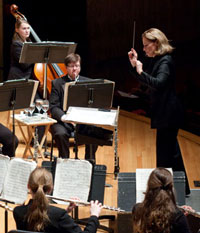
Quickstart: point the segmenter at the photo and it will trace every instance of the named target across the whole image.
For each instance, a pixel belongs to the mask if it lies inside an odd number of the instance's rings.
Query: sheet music
[[[75,197],[79,198],[82,201],[87,202],[90,189],[90,188],[92,172],[92,164],[85,160],[65,159],[58,158],[57,160],[55,177],[54,186],[53,196],[65,199],[69,199]],[[64,203],[61,201],[54,200],[58,203],[62,204],[66,204],[66,202]]]
[[[4,182],[6,174],[8,169],[8,165],[10,161],[10,157],[8,156],[7,156],[0,154],[0,166],[1,170],[0,175],[0,194],[2,193],[3,187]]]
[[[148,180],[151,173],[155,168],[149,169],[136,169],[136,203],[141,202],[144,200],[144,192],[146,191],[147,185]],[[172,170],[171,168],[167,168],[167,169],[173,174]]]
[[[35,169],[37,165],[35,161],[27,161],[20,158],[14,158],[12,159],[11,159],[8,166],[8,170],[6,175],[3,187],[2,198],[4,198],[7,200],[12,201],[18,204],[22,204],[27,198],[28,189],[27,186],[30,173]]]
[[[72,122],[88,124],[101,125],[116,126],[117,116],[118,111],[116,110],[110,110],[108,111],[100,110],[96,108],[92,108],[74,107],[69,107],[68,111],[67,112],[65,120],[68,121],[72,121]]]

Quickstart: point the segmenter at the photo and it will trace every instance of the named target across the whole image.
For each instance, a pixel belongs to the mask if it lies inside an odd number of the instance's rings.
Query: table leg
[[[26,146],[23,154],[23,158],[27,158],[27,151],[29,150],[30,153],[33,158],[33,154],[31,150],[30,145],[32,138],[33,137],[30,137],[29,133],[28,136],[28,140],[26,137],[22,128],[22,126],[19,122],[18,125],[21,132]],[[28,126],[26,126],[27,128],[28,130]]]

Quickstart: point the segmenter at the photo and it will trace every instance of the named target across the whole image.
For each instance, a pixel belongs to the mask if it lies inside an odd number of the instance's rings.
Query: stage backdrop
[[[145,58],[142,49],[141,36],[142,32],[152,27],[156,27],[160,29],[167,35],[175,49],[174,56],[176,64],[177,80],[176,86],[177,93],[184,105],[186,114],[186,121],[183,128],[200,136],[200,81],[199,58],[200,47],[199,43],[200,35],[200,0],[194,0],[188,1],[184,0],[170,1],[166,0],[162,1],[158,0],[151,1],[145,0],[84,0],[62,1],[50,2],[38,0],[19,1],[3,0],[4,24],[3,34],[4,42],[4,79],[6,80],[9,68],[9,49],[14,29],[15,18],[9,13],[9,6],[14,3],[19,6],[19,11],[24,14],[42,41],[73,41],[78,43],[77,52],[82,56],[82,74],[92,78],[102,78],[111,80],[116,82],[114,101],[114,107],[119,106],[123,109],[136,112],[148,116],[149,112],[149,108],[148,97],[144,90],[130,74],[128,68],[129,63],[127,54],[133,43],[133,26],[135,21],[135,47],[139,54],[140,59]],[[119,90],[129,95],[128,97],[121,97]],[[134,98],[128,94],[134,94],[139,98]]]

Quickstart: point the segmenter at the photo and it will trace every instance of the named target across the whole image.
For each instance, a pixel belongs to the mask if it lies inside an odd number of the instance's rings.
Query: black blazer
[[[11,45],[11,57],[10,68],[8,78],[8,80],[17,79],[25,78],[29,79],[32,78],[33,66],[33,64],[21,63],[19,63],[20,56],[23,44],[22,42],[18,41],[13,41]]]
[[[151,128],[158,128],[173,127],[178,128],[181,126],[183,118],[183,112],[182,107],[176,95],[175,88],[175,72],[174,63],[171,55],[166,55],[162,56],[157,56],[152,59],[152,63],[148,72],[142,72],[140,76],[137,72],[135,68],[132,69],[134,76],[136,76],[139,81],[146,85],[150,89],[151,109]]]
[[[44,232],[49,233],[81,233],[79,232],[95,233],[99,224],[98,218],[95,216],[91,216],[88,221],[88,223],[83,232],[81,229],[67,213],[66,210],[53,206],[49,206],[48,212],[49,220],[50,218],[50,223],[45,227]],[[27,213],[28,209],[32,202],[32,200],[30,200],[28,204],[29,205],[24,205],[15,207],[13,213],[16,224],[18,230],[28,230],[27,222],[25,218],[25,217]]]
[[[50,103],[50,110],[52,117],[53,118],[57,120],[58,122],[61,121],[61,117],[65,114],[63,110],[64,89],[64,87],[66,82],[71,82],[73,81],[69,79],[67,75],[66,76],[56,79],[52,81],[52,87],[51,94],[49,99]],[[90,80],[89,78],[81,76],[80,75],[78,81]]]

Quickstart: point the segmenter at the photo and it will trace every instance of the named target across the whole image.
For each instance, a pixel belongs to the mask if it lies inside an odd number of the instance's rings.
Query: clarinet
[[[37,163],[38,161],[38,129],[36,126],[35,130],[34,143],[34,158]]]
[[[115,132],[114,139],[115,143],[114,152],[115,157],[114,158],[114,165],[115,163],[114,167],[115,165],[114,171],[115,179],[116,179],[120,169],[119,167],[119,163],[118,150],[118,121],[119,109],[119,105],[117,110],[118,112],[116,121],[116,125],[114,131]]]

